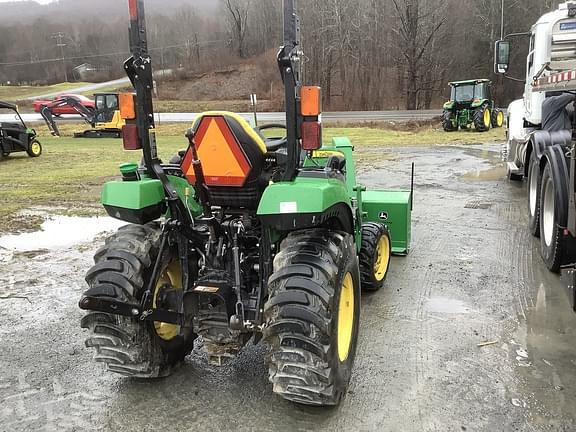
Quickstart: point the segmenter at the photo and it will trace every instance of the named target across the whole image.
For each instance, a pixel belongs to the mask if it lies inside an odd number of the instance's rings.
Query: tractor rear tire
[[[494,128],[498,128],[503,127],[504,123],[504,115],[503,111],[497,108],[492,109],[491,118],[491,127]]]
[[[34,157],[39,157],[42,153],[42,146],[39,141],[38,141],[34,139],[29,143],[28,148],[26,151],[29,157],[36,158]]]
[[[90,334],[86,340],[86,346],[95,348],[94,360],[105,364],[107,370],[126,376],[141,378],[154,378],[168,376],[193,348],[195,334],[190,330],[183,335],[179,335],[179,328],[170,324],[144,321],[133,318],[99,312],[90,311],[81,319],[81,327],[89,329]],[[95,265],[87,272],[86,279],[90,289],[86,292],[119,293],[120,299],[139,302],[147,287],[159,252],[161,228],[155,222],[145,225],[130,225],[120,228],[118,232],[107,239],[106,243],[95,255]],[[163,258],[161,275],[156,282],[155,302],[160,301],[160,293],[166,286],[176,291],[177,277],[168,274],[169,265],[175,262],[179,265],[176,254],[172,251]]]
[[[473,115],[473,119],[474,125],[476,130],[480,132],[485,132],[490,129],[491,117],[490,111],[488,106],[484,105],[475,109]]]
[[[528,210],[529,232],[535,237],[540,237],[540,204],[541,184],[542,176],[540,170],[540,165],[534,151],[532,153],[530,159],[528,170],[527,188],[528,194],[527,204]]]
[[[343,232],[314,229],[291,233],[282,243],[280,252],[274,258],[274,272],[269,280],[269,298],[264,307],[265,326],[264,337],[271,349],[268,357],[269,378],[273,385],[273,391],[286,399],[300,404],[325,406],[339,404],[347,392],[355,356],[358,336],[360,311],[360,279],[355,244],[351,235]]]
[[[442,126],[444,130],[444,131],[449,132],[455,131],[458,129],[458,125],[454,126],[453,119],[453,113],[450,111],[444,110],[442,116]]]
[[[382,288],[388,272],[391,254],[391,242],[389,233],[387,228],[384,224],[369,222],[362,225],[362,239],[360,252],[359,256],[361,280],[361,286],[364,291],[376,291]]]
[[[541,210],[540,219],[540,250],[542,258],[547,268],[553,272],[559,272],[561,266],[564,262],[566,251],[566,238],[564,235],[564,228],[567,216],[568,193],[567,186],[566,177],[553,170],[549,162],[545,167],[542,176],[540,198],[541,202],[540,206]]]

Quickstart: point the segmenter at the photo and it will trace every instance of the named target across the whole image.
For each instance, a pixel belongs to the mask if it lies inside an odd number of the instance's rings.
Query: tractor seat
[[[201,162],[207,187],[212,205],[226,207],[256,209],[264,189],[268,183],[262,175],[267,149],[265,142],[244,118],[235,113],[215,111],[201,114],[195,121],[192,128],[194,135],[198,156]],[[196,180],[193,167],[191,150],[187,149],[181,164],[182,170],[188,181],[194,185]]]

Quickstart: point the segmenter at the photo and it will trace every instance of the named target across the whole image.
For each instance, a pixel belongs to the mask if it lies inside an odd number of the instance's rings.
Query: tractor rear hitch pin
[[[140,320],[143,321],[145,321],[147,317],[151,315],[153,312],[153,310],[152,309],[148,309],[150,310],[143,311],[140,316]]]

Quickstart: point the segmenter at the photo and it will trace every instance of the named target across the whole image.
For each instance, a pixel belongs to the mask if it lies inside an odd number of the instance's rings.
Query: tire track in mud
[[[15,376],[5,376],[0,379],[0,399],[2,403],[0,410],[0,431],[31,430],[62,431],[89,430],[101,430],[105,427],[93,421],[96,414],[106,405],[106,395],[96,389],[79,391],[68,390],[60,381],[58,377],[52,377],[50,383],[44,383],[40,386],[33,383],[29,376],[24,371]]]

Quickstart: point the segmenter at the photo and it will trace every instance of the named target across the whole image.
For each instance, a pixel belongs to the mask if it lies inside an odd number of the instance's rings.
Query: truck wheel
[[[567,200],[568,195],[566,183],[556,171],[551,169],[551,164],[547,164],[543,172],[541,183],[540,203],[540,233],[541,255],[546,266],[551,272],[558,272],[564,258],[566,247],[566,241],[564,236],[562,227],[566,218]]]
[[[473,120],[476,131],[483,132],[490,130],[491,116],[490,109],[485,105],[475,109],[473,115]]]
[[[95,348],[94,360],[105,363],[107,370],[127,376],[142,378],[151,378],[167,376],[173,369],[192,350],[195,336],[191,330],[180,336],[180,328],[172,324],[139,320],[134,318],[90,311],[81,319],[81,327],[89,329],[91,333],[86,340],[86,346]],[[95,254],[95,264],[87,273],[86,280],[90,288],[85,294],[114,296],[122,300],[140,301],[148,285],[159,250],[161,230],[156,222],[145,226],[135,225],[127,225],[106,240],[106,244]],[[180,264],[175,251],[169,251],[162,260],[160,275],[154,283],[155,288],[153,300],[153,305],[177,312],[182,293]]]
[[[282,242],[281,249],[274,259],[274,272],[269,280],[269,298],[265,305],[264,314],[266,324],[264,338],[270,346],[270,353],[268,357],[269,378],[273,385],[273,391],[288,400],[306,405],[337,405],[347,392],[356,350],[360,315],[360,281],[357,257],[353,237],[346,233],[317,229],[294,232]]]
[[[27,151],[28,156],[33,157],[39,157],[42,153],[42,146],[39,141],[38,141],[34,139],[29,144]]]
[[[444,130],[444,131],[449,132],[455,131],[458,129],[458,125],[454,126],[454,117],[452,112],[450,111],[444,110],[442,116],[442,126]]]
[[[496,108],[492,110],[491,117],[491,127],[494,128],[499,128],[503,126],[504,122],[504,114],[501,109]]]
[[[388,272],[391,254],[391,242],[388,230],[385,224],[368,222],[362,225],[362,241],[359,256],[361,280],[361,286],[363,290],[370,291],[378,291],[383,285]]]
[[[529,230],[532,235],[536,237],[540,237],[540,209],[541,175],[539,162],[535,155],[535,152],[532,152],[530,159],[528,170],[528,198],[527,202],[528,208],[528,220]]]

